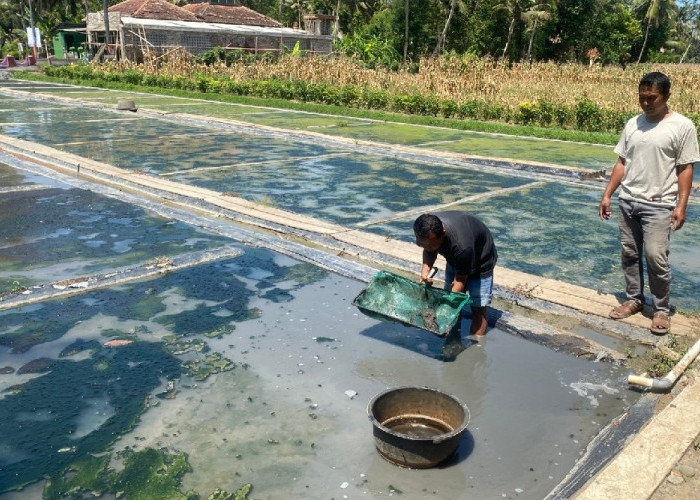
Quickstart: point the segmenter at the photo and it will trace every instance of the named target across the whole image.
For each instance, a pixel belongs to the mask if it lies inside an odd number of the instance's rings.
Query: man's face
[[[416,244],[421,247],[425,250],[429,252],[434,252],[438,250],[443,240],[443,236],[437,236],[434,232],[430,232],[427,237],[421,237],[416,233],[414,233],[416,238]]]
[[[666,105],[669,95],[665,95],[655,86],[647,86],[640,87],[639,92],[639,102],[640,106],[647,117],[652,119],[659,118],[663,118],[667,111]]]

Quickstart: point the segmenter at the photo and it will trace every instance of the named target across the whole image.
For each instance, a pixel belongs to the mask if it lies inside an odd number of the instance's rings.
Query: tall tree
[[[685,45],[685,49],[679,61],[679,65],[683,63],[693,47],[697,51],[700,44],[700,1],[696,0],[682,1],[679,7],[678,22],[679,26],[678,30],[681,43]]]
[[[552,16],[552,11],[554,11],[556,7],[556,0],[544,0],[530,5],[522,14],[523,18],[530,27],[530,35],[526,57],[526,60],[530,62],[532,58],[532,49],[538,24],[540,20],[549,20]]]
[[[457,5],[458,0],[450,0],[450,6],[445,22],[444,26],[439,36],[436,44],[434,48],[432,53],[433,57],[437,56],[441,48],[445,41],[449,27],[451,21],[455,12]]]
[[[640,63],[647,45],[650,29],[653,24],[657,29],[661,22],[669,19],[675,5],[672,0],[642,0],[636,5],[636,10],[640,12],[644,12],[643,18],[646,22],[646,26],[644,38],[637,61],[637,63]]]
[[[497,12],[506,12],[510,20],[506,41],[501,56],[501,58],[505,59],[507,53],[515,30],[516,23],[522,20],[523,5],[523,0],[502,0],[493,8]]]
[[[404,7],[404,37],[403,60],[404,65],[407,61],[408,48],[409,24],[409,13],[410,11],[409,0],[405,0]]]

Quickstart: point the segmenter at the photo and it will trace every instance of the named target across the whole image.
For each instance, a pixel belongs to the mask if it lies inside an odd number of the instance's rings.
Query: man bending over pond
[[[432,214],[423,214],[414,221],[414,231],[417,245],[423,248],[422,263],[420,282],[432,285],[433,281],[429,274],[439,254],[443,256],[447,262],[445,273],[445,289],[454,292],[469,293],[472,301],[471,307],[472,319],[470,331],[471,335],[484,335],[488,326],[486,310],[492,299],[493,271],[497,261],[497,252],[490,230],[477,218],[462,211],[445,211]]]
[[[645,300],[642,252],[645,256],[653,309],[651,333],[665,335],[671,327],[669,305],[671,274],[669,259],[670,233],[682,229],[686,218],[686,211],[693,178],[693,163],[700,161],[696,128],[692,121],[678,113],[670,110],[667,104],[670,94],[671,82],[665,74],[651,71],[642,78],[638,87],[639,103],[643,113],[629,120],[625,126],[615,150],[618,156],[599,206],[599,215],[602,220],[611,218],[611,197],[619,186],[619,228],[621,244],[621,261],[626,283],[626,301],[611,311],[609,316],[614,319],[622,319],[642,311]]]

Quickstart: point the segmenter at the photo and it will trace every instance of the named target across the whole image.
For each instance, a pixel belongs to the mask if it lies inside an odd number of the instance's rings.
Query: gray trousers
[[[626,282],[626,295],[628,299],[644,304],[644,262],[646,265],[653,308],[654,312],[670,313],[669,305],[671,274],[669,254],[672,208],[653,205],[619,198],[619,207],[620,211],[619,226],[621,245],[621,262]],[[643,252],[645,259],[641,259]]]

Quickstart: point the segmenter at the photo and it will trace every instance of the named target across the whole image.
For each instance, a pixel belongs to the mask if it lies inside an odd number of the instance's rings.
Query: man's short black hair
[[[443,224],[437,216],[430,214],[423,214],[416,219],[413,226],[414,231],[416,235],[422,238],[427,238],[432,233],[440,237],[444,232]]]
[[[666,74],[657,71],[651,72],[643,76],[639,84],[640,91],[644,87],[656,87],[660,91],[662,95],[667,96],[670,94],[671,86],[671,82]]]

